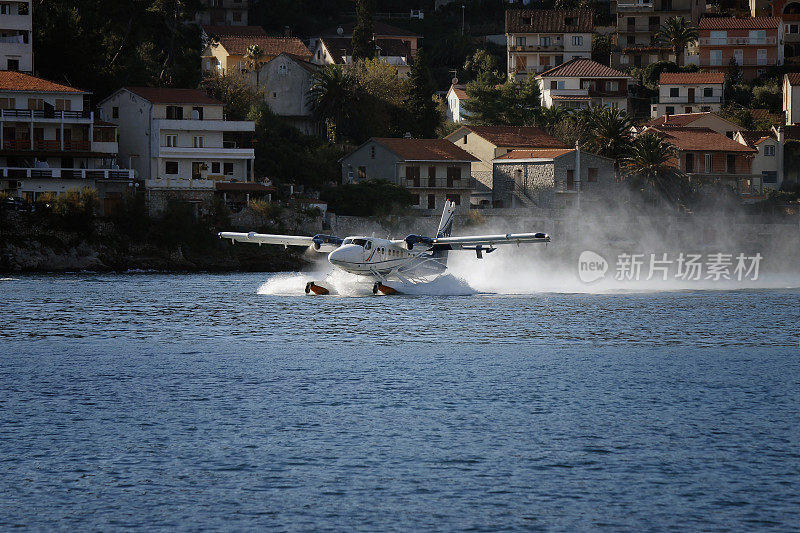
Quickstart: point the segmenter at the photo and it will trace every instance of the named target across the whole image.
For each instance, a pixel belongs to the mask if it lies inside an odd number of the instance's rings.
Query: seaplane
[[[328,254],[327,259],[334,268],[372,280],[372,294],[398,294],[403,286],[429,282],[447,271],[448,252],[466,250],[474,252],[478,259],[497,250],[496,245],[511,244],[549,243],[551,239],[545,232],[463,236],[452,237],[451,233],[456,210],[455,203],[447,199],[435,237],[411,234],[401,239],[386,239],[363,236],[349,236],[344,238],[321,234],[309,236],[281,235],[233,232],[220,232],[218,237],[235,242],[304,247],[317,252]],[[308,281],[305,287],[305,294],[325,295],[331,293],[325,282]]]

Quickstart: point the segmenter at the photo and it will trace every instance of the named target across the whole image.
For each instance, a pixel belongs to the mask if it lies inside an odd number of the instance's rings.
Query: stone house
[[[458,205],[469,205],[473,188],[470,165],[478,159],[447,140],[441,139],[381,138],[371,138],[341,159],[342,169],[342,184],[356,183],[373,179],[385,180],[410,190],[415,200],[411,206],[423,209],[442,209],[445,200],[450,199]]]
[[[273,59],[263,64],[257,72],[250,73],[251,80],[263,91],[264,98],[271,110],[306,135],[314,135],[320,132],[319,121],[315,119],[312,107],[309,101],[309,92],[313,83],[313,76],[321,67],[284,52]]]
[[[493,204],[497,207],[528,207],[546,209],[560,209],[572,207],[585,207],[599,201],[613,197],[618,192],[613,159],[586,152],[576,148],[564,148],[541,150],[514,150],[493,160]]]

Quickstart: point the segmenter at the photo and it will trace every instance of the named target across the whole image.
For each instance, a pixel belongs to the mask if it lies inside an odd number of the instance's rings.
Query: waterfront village
[[[796,213],[800,147],[800,3],[790,0],[708,3],[704,0],[508,1],[334,1],[321,4],[230,0],[154,2],[140,22],[134,1],[111,8],[90,0],[38,4],[29,0],[2,1],[0,5],[0,187],[3,210],[24,213],[81,210],[102,219],[133,211],[156,220],[179,208],[245,228],[250,212],[272,215],[283,209],[311,217],[324,229],[335,215],[378,216],[390,211],[433,215],[450,198],[462,213],[535,213],[548,216],[618,205],[634,196],[687,213],[721,202],[747,212]],[[97,8],[98,33],[118,22],[117,34],[92,38],[91,19],[71,18],[82,8]],[[81,31],[79,52],[66,50],[64,30]],[[134,27],[151,24],[149,33]]]

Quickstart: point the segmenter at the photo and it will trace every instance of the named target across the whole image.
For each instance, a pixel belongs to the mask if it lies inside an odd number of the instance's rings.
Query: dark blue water
[[[800,529],[800,291],[790,290],[589,295],[567,294],[339,298],[257,295],[265,275],[77,275],[24,277],[0,284],[0,529],[118,530],[138,527],[165,530],[289,530],[293,531],[478,530],[651,530],[790,531]]]

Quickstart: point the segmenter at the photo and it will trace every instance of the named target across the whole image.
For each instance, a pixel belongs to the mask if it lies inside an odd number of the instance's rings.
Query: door
[[[431,194],[429,195],[428,196],[428,209],[435,209],[436,207],[436,200],[435,195]]]
[[[431,165],[428,169],[428,187],[436,187],[436,167]]]
[[[695,88],[688,88],[688,103],[690,103],[690,104],[695,102]]]
[[[739,49],[735,50],[734,51],[734,58],[737,65],[741,66],[743,63],[743,50]]]
[[[567,190],[575,190],[574,170],[567,170],[566,183]]]
[[[732,154],[728,154],[726,158],[726,169],[727,173],[734,174],[736,173],[736,155]]]
[[[691,153],[687,153],[686,156],[685,163],[686,161],[685,168],[685,172],[689,173],[693,173],[694,171],[694,154]]]
[[[192,179],[201,179],[203,162],[192,162]]]

